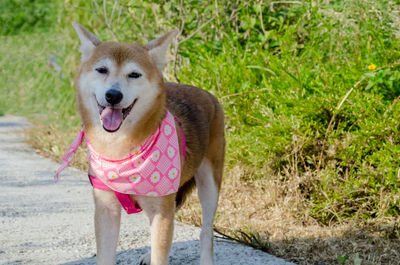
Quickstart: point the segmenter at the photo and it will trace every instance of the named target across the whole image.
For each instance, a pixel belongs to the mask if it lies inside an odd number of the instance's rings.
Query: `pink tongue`
[[[118,129],[121,124],[123,120],[123,118],[122,109],[117,109],[109,107],[106,107],[101,113],[101,118],[103,125],[104,128],[110,131],[114,131]]]

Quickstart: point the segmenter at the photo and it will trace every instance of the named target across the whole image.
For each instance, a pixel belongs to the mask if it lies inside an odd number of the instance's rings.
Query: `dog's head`
[[[153,113],[152,109],[164,106],[165,96],[165,90],[163,84],[162,73],[165,63],[165,54],[171,41],[176,35],[178,31],[172,31],[161,37],[148,43],[144,47],[138,44],[109,42],[100,42],[98,38],[78,23],[72,22],[81,42],[80,51],[82,55],[81,60],[81,69],[76,81],[78,103],[85,126],[90,126],[107,133],[121,132],[131,130],[143,117],[147,113]]]

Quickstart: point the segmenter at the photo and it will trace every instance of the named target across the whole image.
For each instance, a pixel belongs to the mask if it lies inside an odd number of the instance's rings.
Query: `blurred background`
[[[178,29],[180,33],[170,50],[169,63],[164,74],[166,80],[198,86],[215,94],[224,107],[226,117],[227,153],[225,176],[215,228],[226,235],[299,264],[400,264],[400,131],[400,81],[400,0],[345,0],[265,1],[224,0],[185,1],[77,0],[0,0],[0,114],[26,115],[37,127],[27,133],[27,139],[41,154],[59,160],[81,127],[75,104],[74,78],[79,68],[79,40],[70,23],[76,20],[104,41],[137,42],[143,44],[173,29]],[[184,208],[178,212],[178,220],[195,225],[201,225],[200,208],[196,196],[192,196]],[[85,149],[81,149],[74,165],[82,169],[86,167]]]

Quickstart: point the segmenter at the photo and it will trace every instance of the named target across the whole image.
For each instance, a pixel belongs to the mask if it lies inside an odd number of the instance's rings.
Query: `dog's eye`
[[[95,69],[98,73],[103,74],[108,74],[108,69],[105,67],[100,67]]]
[[[131,72],[128,76],[129,78],[133,78],[136,79],[142,76],[142,74],[135,72]]]

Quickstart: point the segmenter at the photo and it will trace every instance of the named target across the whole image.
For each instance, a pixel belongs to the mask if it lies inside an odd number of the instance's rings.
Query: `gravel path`
[[[67,169],[62,173],[59,184],[54,184],[52,177],[59,164],[38,155],[30,146],[23,142],[22,130],[29,125],[23,117],[7,116],[0,117],[0,225],[0,264],[51,264],[78,265],[95,264],[95,246],[93,216],[94,210],[91,188],[86,173],[73,168]],[[142,213],[130,215],[122,214],[120,240],[117,252],[117,264],[137,264],[140,256],[149,251],[149,227],[147,218]],[[294,265],[260,251],[225,240],[215,239],[215,264]],[[170,255],[169,264],[199,264],[199,237],[200,229],[176,222],[174,241]]]

